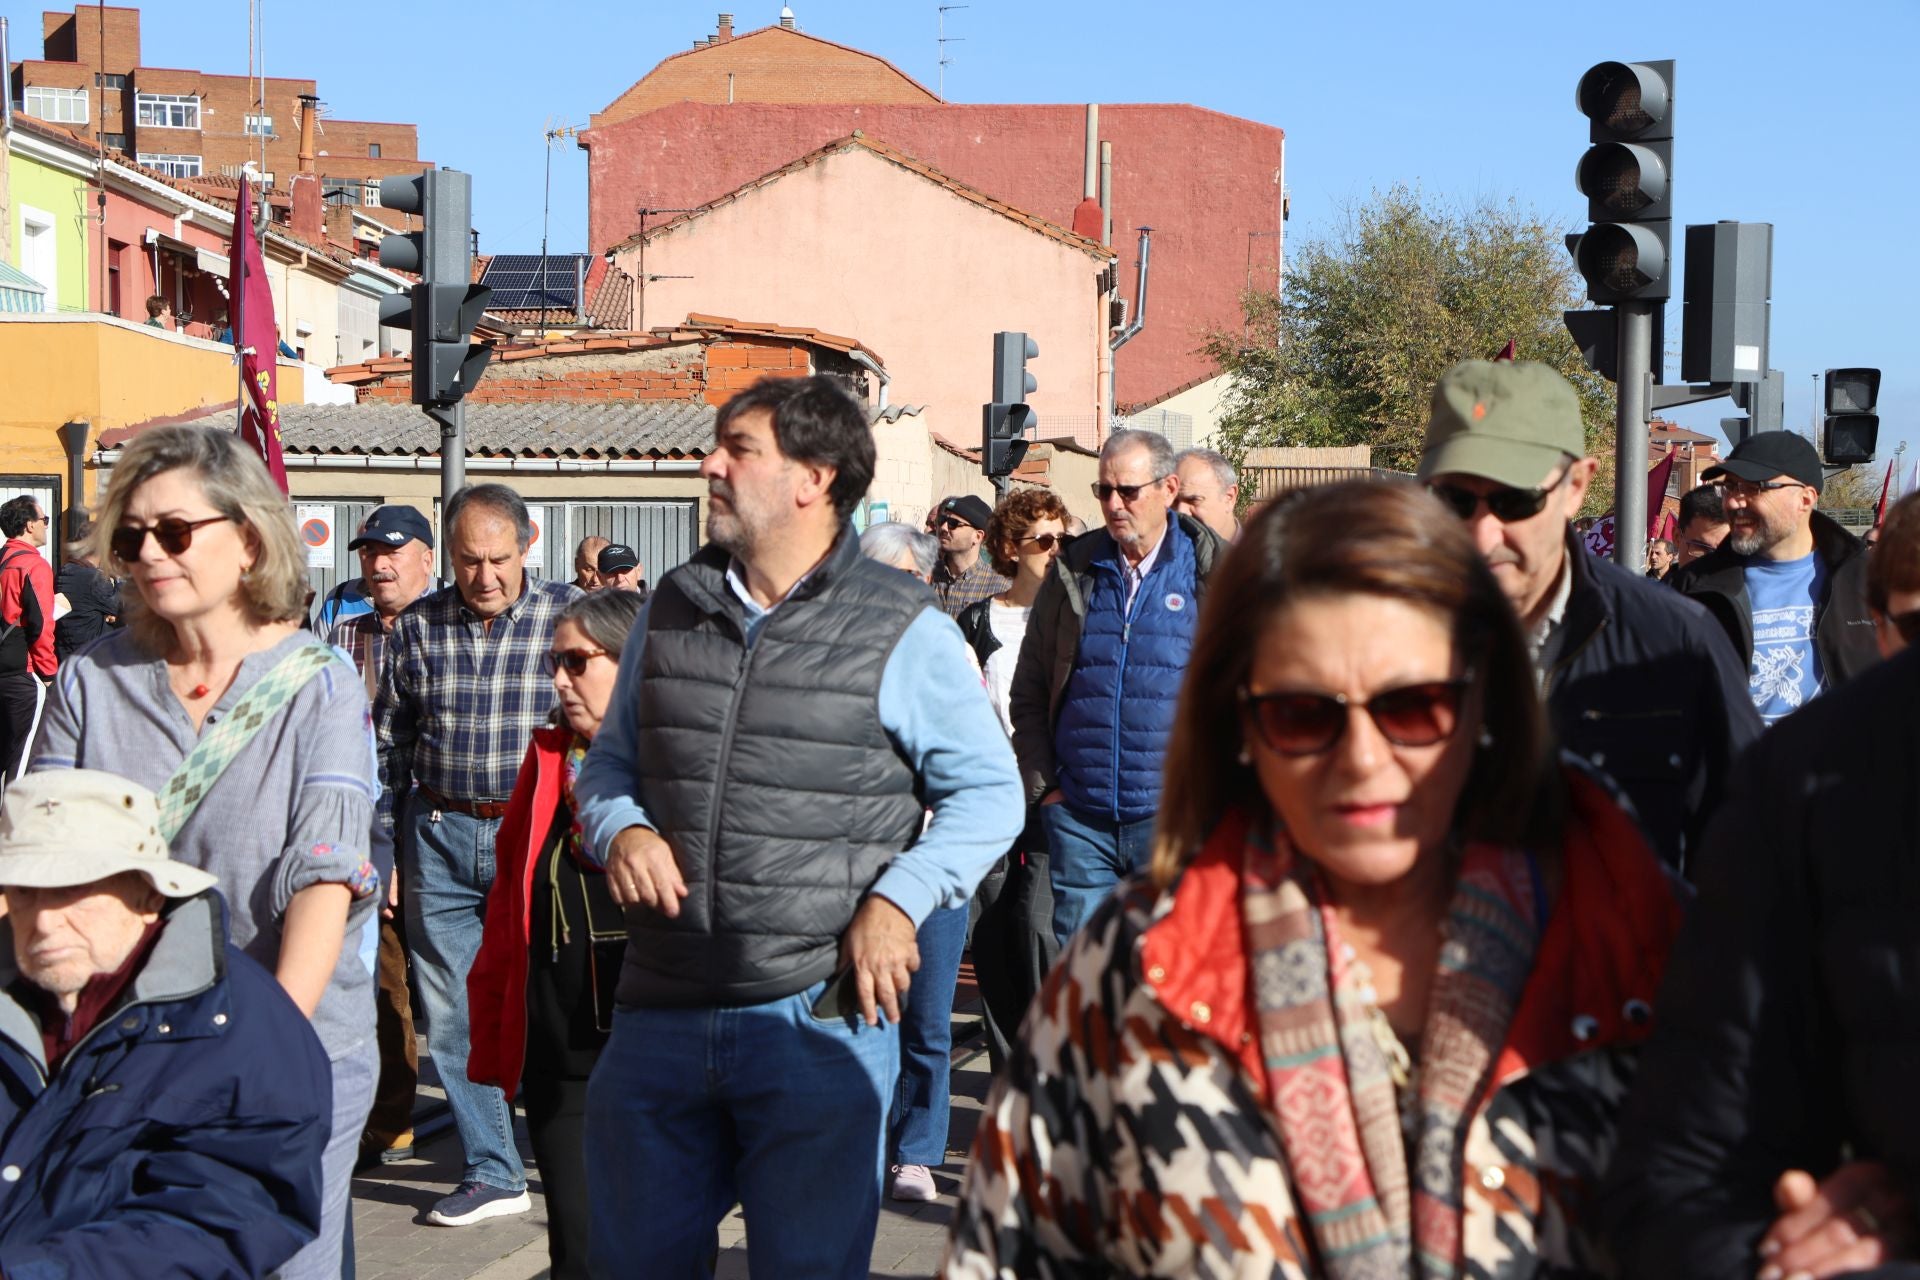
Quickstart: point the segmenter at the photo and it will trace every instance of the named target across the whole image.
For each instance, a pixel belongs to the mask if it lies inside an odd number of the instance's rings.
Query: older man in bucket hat
[[[1658,853],[1678,869],[1722,794],[1735,756],[1760,733],[1732,647],[1704,610],[1651,581],[1588,554],[1571,530],[1598,465],[1587,451],[1579,401],[1571,385],[1553,368],[1534,362],[1464,361],[1446,370],[1435,390],[1418,476],[1462,520],[1518,613],[1533,649],[1551,721],[1563,746],[1610,775],[1630,797]]]
[[[209,874],[170,859],[154,794],[112,774],[76,769],[32,774],[11,784],[0,807],[0,883],[8,904],[0,935],[0,1271],[9,1280],[77,1276],[191,1275],[263,1277],[318,1234],[321,1159],[330,1129],[328,1061],[310,1025],[270,974],[229,943],[224,904]]]

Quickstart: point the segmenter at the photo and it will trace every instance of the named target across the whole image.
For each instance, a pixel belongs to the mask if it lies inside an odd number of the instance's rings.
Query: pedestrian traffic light
[[[428,406],[456,403],[477,384],[493,352],[490,346],[468,340],[484,311],[492,290],[472,283],[470,174],[442,169],[381,179],[380,200],[383,208],[420,215],[422,230],[385,236],[378,250],[381,265],[421,277],[406,295],[394,294],[381,301],[380,324],[412,331],[412,402]]]
[[[1871,461],[1875,453],[1879,420],[1875,411],[1881,370],[1873,368],[1826,369],[1824,378],[1825,404],[1824,459],[1831,466],[1850,466]]]
[[[1018,468],[1028,449],[1027,432],[1037,426],[1037,415],[1025,401],[1039,386],[1025,364],[1039,356],[1039,346],[1022,331],[998,331],[993,338],[993,400],[983,407],[982,470],[990,478],[1008,477]]]
[[[1590,226],[1579,238],[1574,257],[1594,303],[1667,299],[1671,294],[1672,240],[1673,60],[1630,63],[1605,61],[1586,71],[1575,94],[1578,107],[1590,120],[1590,146],[1576,169],[1576,187],[1588,197]]]

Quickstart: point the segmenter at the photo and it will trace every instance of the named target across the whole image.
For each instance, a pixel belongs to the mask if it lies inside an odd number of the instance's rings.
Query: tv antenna
[[[544,131],[545,149],[545,175],[543,195],[542,234],[540,259],[539,286],[541,301],[537,342],[544,341],[550,299],[548,280],[548,234],[550,219],[551,166],[553,149],[556,142],[565,139],[577,139],[580,130],[576,125],[556,124],[551,116]],[[576,295],[574,323],[582,326],[585,300]]]
[[[943,4],[938,6],[939,24],[938,46],[939,50],[938,69],[939,98],[945,101],[944,80],[946,69],[953,61],[946,50],[949,43],[964,42],[964,37],[949,37],[945,35],[945,16],[948,11],[970,8],[968,4]]]

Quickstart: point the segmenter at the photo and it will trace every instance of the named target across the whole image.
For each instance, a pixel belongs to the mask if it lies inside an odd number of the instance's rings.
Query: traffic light
[[[381,265],[421,277],[406,295],[393,294],[381,301],[379,323],[412,331],[412,402],[426,407],[456,403],[477,384],[493,352],[490,346],[468,342],[485,309],[492,290],[471,282],[471,178],[467,173],[444,169],[381,179],[381,207],[420,215],[423,230],[385,236],[378,251]]]
[[[1590,146],[1576,169],[1576,187],[1588,197],[1590,226],[1579,238],[1574,255],[1592,302],[1601,304],[1640,299],[1665,300],[1671,295],[1672,239],[1673,61],[1603,62],[1586,71],[1575,94],[1578,107],[1590,120]]]
[[[1751,383],[1763,379],[1769,366],[1772,224],[1724,221],[1685,227],[1686,260],[1682,314],[1681,380],[1702,383]]]
[[[1747,411],[1747,416],[1721,419],[1719,424],[1730,443],[1737,444],[1755,433],[1784,430],[1784,373],[1777,369],[1769,369],[1764,376],[1733,383],[1729,395],[1737,406]]]
[[[1025,433],[1037,426],[1037,415],[1025,401],[1038,387],[1037,381],[1026,367],[1027,361],[1039,357],[1039,346],[1023,332],[1001,331],[993,336],[993,401],[983,406],[982,470],[990,478],[1008,477],[1018,468],[1028,449]]]
[[[1826,369],[1824,381],[1826,411],[1823,454],[1828,465],[1847,466],[1872,461],[1877,443],[1878,417],[1875,411],[1881,370],[1872,368]]]

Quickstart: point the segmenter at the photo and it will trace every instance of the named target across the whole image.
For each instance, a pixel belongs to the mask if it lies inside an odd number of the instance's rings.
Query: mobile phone
[[[817,1020],[825,1022],[840,1021],[860,1015],[856,975],[852,967],[839,970],[831,979],[812,1007],[812,1015]]]

